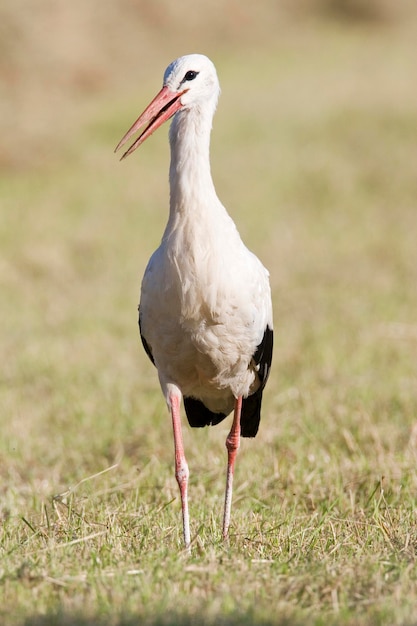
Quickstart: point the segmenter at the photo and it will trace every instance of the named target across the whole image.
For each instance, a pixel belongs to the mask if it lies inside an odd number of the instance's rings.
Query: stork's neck
[[[209,155],[211,127],[214,110],[210,107],[196,107],[191,109],[179,111],[174,118],[170,130],[171,161],[170,166],[170,222],[175,215],[193,212],[204,211],[207,206],[219,203],[215,190],[211,175]]]

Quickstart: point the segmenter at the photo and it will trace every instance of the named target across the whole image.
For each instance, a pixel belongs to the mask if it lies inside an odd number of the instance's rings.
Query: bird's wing
[[[147,355],[153,364],[155,365],[155,362],[150,347],[145,338],[142,332],[141,324],[141,320],[140,307],[138,307],[139,316],[138,318],[139,330],[142,343],[145,351]]]
[[[257,433],[260,421],[263,390],[266,384],[269,374],[272,360],[273,342],[273,330],[267,325],[262,341],[258,346],[253,356],[252,361],[254,363],[260,382],[260,386],[254,393],[243,399],[242,403],[241,424],[241,433],[242,437],[254,437]]]
[[[273,329],[267,325],[261,342],[257,347],[252,359],[255,365],[261,383],[261,387],[264,388],[269,376],[272,359],[273,347]]]

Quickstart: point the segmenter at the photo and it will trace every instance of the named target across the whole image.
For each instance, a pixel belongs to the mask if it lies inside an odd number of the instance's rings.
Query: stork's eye
[[[187,72],[185,75],[183,82],[187,81],[191,81],[195,79],[198,74],[198,72],[190,70],[191,71],[187,71]]]

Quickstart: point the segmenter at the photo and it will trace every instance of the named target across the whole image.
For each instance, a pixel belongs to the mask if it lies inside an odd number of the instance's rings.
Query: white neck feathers
[[[170,132],[171,159],[169,176],[170,182],[170,213],[188,211],[205,207],[209,204],[214,204],[218,202],[211,174],[209,153],[210,149],[210,137],[214,108],[208,106],[206,102],[204,107],[193,106],[192,108],[181,111],[176,114],[171,125]]]

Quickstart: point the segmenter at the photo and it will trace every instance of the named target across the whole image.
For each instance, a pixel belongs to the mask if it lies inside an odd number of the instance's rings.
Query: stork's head
[[[179,111],[205,106],[213,112],[215,108],[220,91],[219,83],[214,65],[205,55],[193,54],[180,57],[171,63],[165,70],[162,89],[156,96],[127,132],[116,147],[116,151],[125,144],[132,135],[144,124],[148,124],[146,128],[127,151],[121,157],[124,158],[133,152],[140,145],[161,125]]]
[[[193,54],[180,57],[171,63],[165,71],[163,84],[174,94],[180,94],[181,107],[188,108],[199,102],[217,101],[220,89],[215,66],[206,56],[198,54]]]

